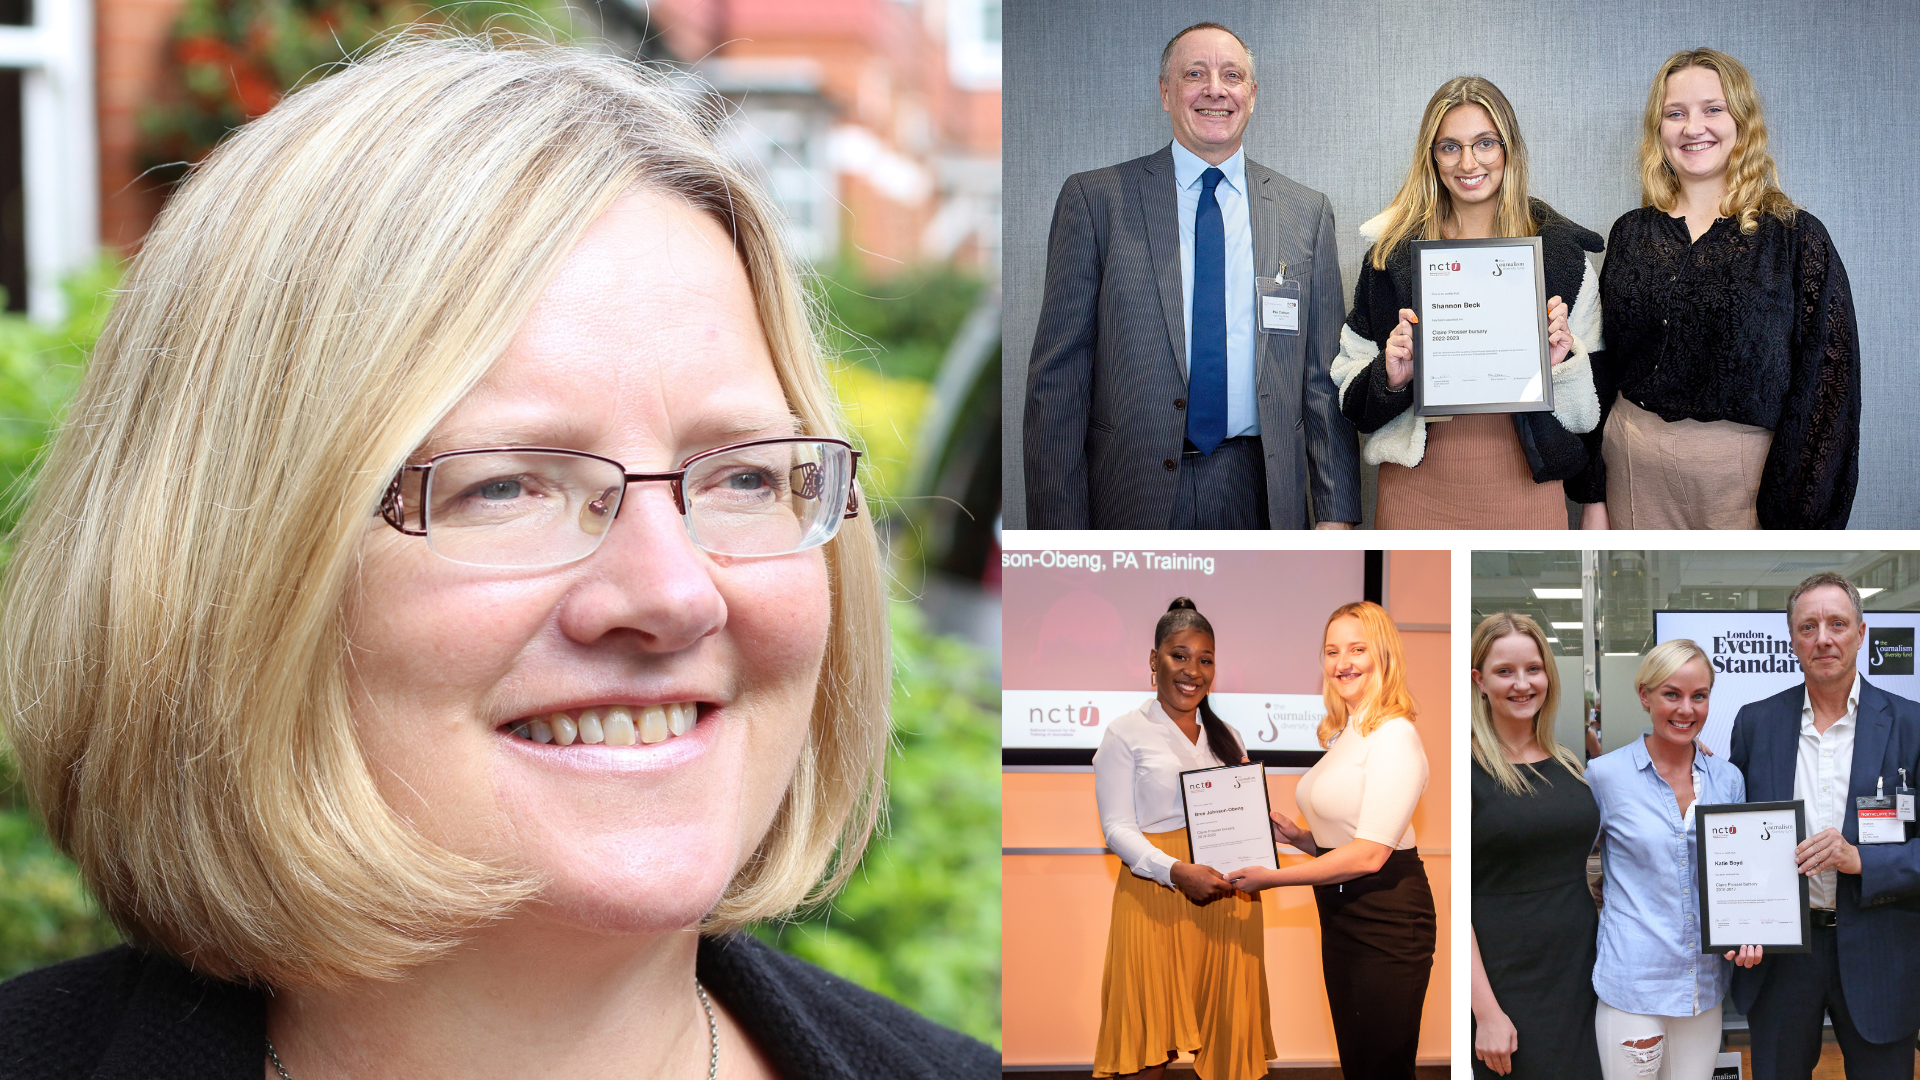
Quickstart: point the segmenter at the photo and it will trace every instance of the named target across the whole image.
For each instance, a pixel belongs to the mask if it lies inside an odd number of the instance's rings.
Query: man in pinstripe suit
[[[1361,520],[1356,434],[1341,414],[1329,373],[1344,312],[1331,206],[1325,197],[1245,158],[1240,142],[1257,93],[1251,53],[1236,33],[1204,22],[1175,36],[1163,53],[1160,88],[1175,140],[1152,155],[1068,178],[1057,203],[1050,235],[1045,293],[1029,369],[1024,446],[1029,528],[1344,528]],[[1254,278],[1277,274],[1301,285],[1296,335],[1261,333],[1254,328]]]

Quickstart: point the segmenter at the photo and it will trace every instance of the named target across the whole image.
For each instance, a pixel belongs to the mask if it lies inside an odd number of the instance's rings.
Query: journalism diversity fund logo
[[[1915,673],[1915,635],[1913,627],[1896,627],[1877,629],[1869,627],[1869,663],[1872,673],[1879,675],[1911,675]]]

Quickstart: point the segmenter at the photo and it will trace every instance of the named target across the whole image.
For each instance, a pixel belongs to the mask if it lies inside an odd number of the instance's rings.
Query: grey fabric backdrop
[[[1451,75],[1477,73],[1492,79],[1513,102],[1531,154],[1531,193],[1605,237],[1616,217],[1638,205],[1637,156],[1640,117],[1652,72],[1673,51],[1704,45],[1730,52],[1754,73],[1785,192],[1827,224],[1850,276],[1861,336],[1865,400],[1859,490],[1851,520],[1853,528],[1920,528],[1920,357],[1896,322],[1920,281],[1896,268],[1920,249],[1920,94],[1914,57],[1920,56],[1920,7],[1907,0],[1809,3],[1804,0],[1742,2],[1454,0],[1444,6],[1344,0],[1175,4],[1151,0],[1010,0],[1004,7],[1004,435],[1006,526],[1025,527],[1021,450],[1026,368],[1043,291],[1047,233],[1055,199],[1067,175],[1149,153],[1171,139],[1155,84],[1159,51],[1173,32],[1209,19],[1235,28],[1254,49],[1259,95],[1246,138],[1249,157],[1330,196],[1336,213],[1347,301],[1366,245],[1354,230],[1386,205],[1406,172],[1421,111],[1434,89]]]

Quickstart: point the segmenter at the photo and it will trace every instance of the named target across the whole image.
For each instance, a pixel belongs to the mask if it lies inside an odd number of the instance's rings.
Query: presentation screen
[[[1716,671],[1707,722],[1700,739],[1718,755],[1729,752],[1733,723],[1740,707],[1803,683],[1803,675],[1793,650],[1785,611],[1654,611],[1656,641],[1690,638],[1707,653]],[[1863,615],[1868,634],[1857,659],[1857,669],[1875,686],[1906,698],[1920,697],[1920,676],[1916,676],[1914,662],[1915,628],[1920,625],[1920,612],[1867,612]],[[1645,714],[1636,719],[1645,728]]]
[[[1327,616],[1338,606],[1365,598],[1366,552],[1261,551],[1072,550],[1003,552],[1003,743],[1009,763],[1023,760],[1022,751],[1078,751],[1082,762],[1098,747],[1108,722],[1152,700],[1148,665],[1157,621],[1175,597],[1189,596],[1215,629],[1216,659],[1211,704],[1219,716],[1235,727],[1258,758],[1277,764],[1311,763],[1321,751],[1314,732],[1325,714],[1321,688],[1320,646]],[[1027,755],[1062,764],[1072,755]]]

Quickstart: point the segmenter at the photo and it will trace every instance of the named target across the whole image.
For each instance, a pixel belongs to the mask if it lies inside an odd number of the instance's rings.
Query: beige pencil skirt
[[[1102,990],[1102,1016],[1092,1073],[1096,1077],[1124,1075],[1167,1061],[1174,1052],[1195,1051],[1194,1072],[1202,1080],[1260,1080],[1267,1075],[1267,1062],[1275,1056],[1264,967],[1264,929],[1260,894],[1239,893],[1200,907],[1177,890],[1137,876],[1123,866],[1116,882]],[[1182,861],[1190,859],[1186,828],[1142,835],[1155,846]]]
[[[1688,419],[1669,423],[1622,396],[1616,400],[1604,430],[1602,450],[1607,476],[1606,504],[1611,529],[1757,529],[1756,496],[1774,433],[1765,428],[1728,421],[1704,422]]]

